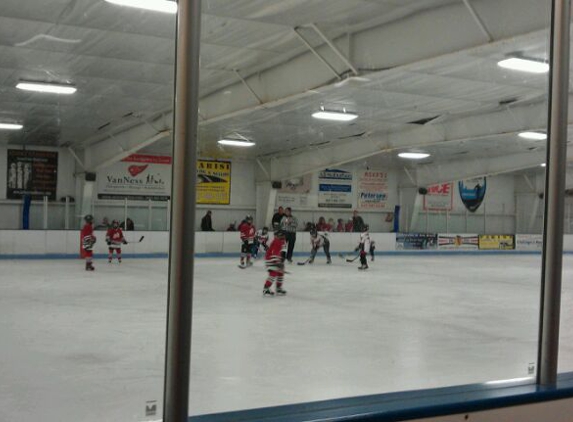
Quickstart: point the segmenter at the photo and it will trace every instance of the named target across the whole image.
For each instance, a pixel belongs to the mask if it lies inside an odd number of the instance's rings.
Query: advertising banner
[[[396,250],[416,250],[437,249],[438,239],[438,234],[418,233],[396,233]]]
[[[323,208],[352,208],[352,173],[344,170],[327,169],[320,172],[318,180],[319,184],[318,201],[318,207]]]
[[[479,235],[479,250],[515,250],[515,242],[514,235]]]
[[[46,195],[50,200],[56,200],[58,159],[58,153],[53,151],[17,150],[7,149],[7,190],[6,195],[7,199],[19,199],[26,195],[30,195],[32,199],[40,199]]]
[[[372,210],[381,210],[386,209],[388,197],[388,173],[383,171],[367,170],[360,173],[358,180],[358,208]]]
[[[442,184],[432,185],[427,188],[427,194],[423,196],[423,209],[426,211],[451,211],[453,207],[453,183],[444,183]]]
[[[229,205],[231,197],[231,161],[205,160],[201,159],[197,161],[197,204]]]
[[[487,185],[486,177],[479,177],[458,182],[458,187],[461,199],[465,207],[471,212],[475,212],[481,205],[485,197]]]
[[[516,250],[533,251],[542,251],[543,245],[543,235],[516,234],[515,237]]]
[[[121,199],[128,198],[134,200],[168,200],[171,192],[171,157],[138,154],[134,154],[100,171],[97,173],[98,199]]]
[[[479,238],[477,234],[438,234],[438,248],[448,250],[478,250],[479,244]]]
[[[311,190],[311,183],[312,175],[306,175],[301,177],[288,180],[282,182],[282,188],[277,191],[276,204],[277,206],[301,208],[308,207],[310,190]]]

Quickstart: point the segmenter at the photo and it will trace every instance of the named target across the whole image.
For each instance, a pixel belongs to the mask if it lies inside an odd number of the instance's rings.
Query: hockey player
[[[269,236],[267,227],[263,227],[263,228],[256,231],[255,237],[252,249],[252,255],[254,258],[258,258],[258,253],[260,248],[262,247],[266,253],[268,246],[268,242]]]
[[[81,231],[81,240],[84,253],[85,261],[85,271],[94,271],[93,262],[93,247],[96,242],[96,238],[93,232],[93,216],[88,214],[84,218],[85,224]]]
[[[244,269],[252,265],[251,258],[251,252],[254,241],[256,229],[252,223],[253,221],[252,217],[248,214],[245,219],[239,226],[240,238],[242,242],[240,263],[239,267]]]
[[[312,228],[310,232],[311,251],[311,255],[308,262],[309,264],[313,263],[318,250],[323,247],[327,260],[327,264],[331,264],[331,256],[329,251],[330,247],[330,241],[328,237],[328,233],[319,233],[316,228]]]
[[[375,253],[374,254],[375,248],[375,242],[374,240],[370,240],[370,254],[372,263],[374,261]]]
[[[369,228],[367,224],[363,224],[360,236],[360,243],[358,247],[360,259],[361,267],[360,265],[359,270],[364,270],[369,269],[366,256],[370,252],[371,244],[370,238],[368,232]]]
[[[282,230],[277,230],[275,234],[274,238],[265,254],[265,264],[268,272],[268,276],[264,285],[263,296],[271,296],[275,295],[275,292],[271,291],[270,289],[274,283],[276,283],[276,295],[283,296],[287,293],[282,287],[284,282],[284,263],[286,256],[286,233]]]
[[[119,264],[122,262],[121,252],[122,254],[121,245],[124,244],[128,244],[123,234],[122,230],[119,226],[119,221],[113,219],[112,226],[107,230],[106,237],[106,242],[108,246],[108,262],[112,263],[113,253],[115,251]]]

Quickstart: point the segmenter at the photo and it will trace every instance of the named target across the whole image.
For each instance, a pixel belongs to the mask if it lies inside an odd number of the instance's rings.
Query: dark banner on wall
[[[396,250],[414,250],[437,249],[438,234],[416,233],[396,233]]]
[[[514,235],[479,235],[479,250],[511,250],[515,249],[515,240]]]
[[[53,151],[15,150],[9,149],[7,152],[7,190],[6,197],[9,199],[19,199],[26,195],[30,195],[32,199],[40,199],[45,196],[52,200],[56,200],[58,157],[58,153]]]

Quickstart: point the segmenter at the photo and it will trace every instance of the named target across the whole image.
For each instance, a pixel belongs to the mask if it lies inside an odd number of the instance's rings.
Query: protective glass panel
[[[166,204],[170,194],[169,150],[155,154],[153,140],[171,145],[169,127],[173,96],[175,15],[119,5],[115,1],[67,0],[2,0],[0,10],[0,269],[0,421],[139,421],[160,419],[162,411],[167,278]],[[150,225],[150,209],[155,209],[163,206],[163,224]],[[115,219],[129,229],[120,234],[119,229],[107,232]],[[93,234],[85,228],[87,215],[93,215]]]
[[[540,247],[543,171],[546,144],[548,43],[551,1],[499,1],[252,1],[206,1],[203,5],[199,155],[206,161],[200,169],[198,224],[205,223],[197,238],[196,285],[194,304],[190,414],[198,414],[397,391],[514,379],[534,380],[536,372],[540,277]],[[208,233],[235,221],[244,223],[240,232]],[[283,269],[279,250],[283,236],[291,247]],[[230,205],[219,203],[230,187]],[[270,239],[256,233],[267,226]]]

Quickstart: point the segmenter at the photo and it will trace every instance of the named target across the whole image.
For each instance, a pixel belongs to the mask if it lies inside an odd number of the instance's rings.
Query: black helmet
[[[247,215],[245,218],[245,221],[250,222],[254,221],[253,220],[253,217],[251,215]]]
[[[310,230],[310,236],[312,237],[316,237],[318,234],[316,227],[312,227]]]
[[[119,221],[117,220],[113,220],[112,222],[112,226],[115,228],[119,227]]]
[[[268,233],[268,227],[264,226],[266,227],[263,227],[262,231],[264,235],[265,234]]]
[[[94,219],[93,216],[94,215],[88,214],[86,216],[85,214],[84,220],[88,223],[92,223]]]
[[[364,224],[362,228],[362,231],[365,232],[369,230],[369,226],[368,224]]]

